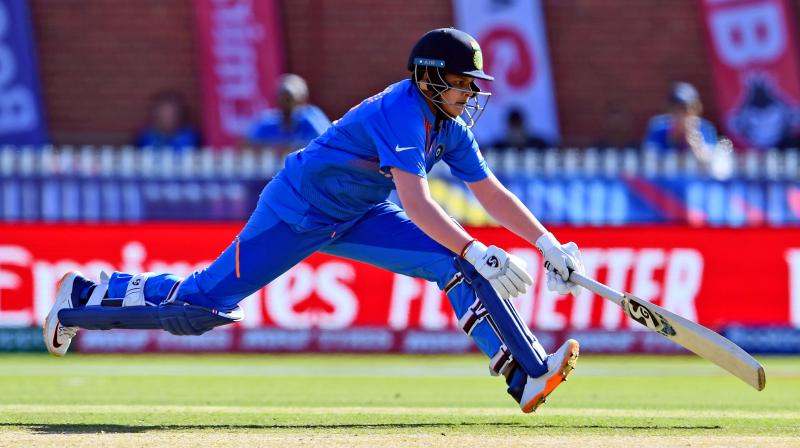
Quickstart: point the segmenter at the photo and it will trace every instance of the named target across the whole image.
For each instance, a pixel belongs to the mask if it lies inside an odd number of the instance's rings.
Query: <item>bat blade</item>
[[[623,305],[626,314],[632,319],[671,340],[701,357],[713,362],[759,391],[764,390],[766,381],[764,369],[761,364],[736,344],[719,334],[701,325],[680,316],[658,306],[629,294],[624,294]]]
[[[736,344],[719,334],[699,324],[642,299],[626,293],[620,293],[596,281],[572,272],[570,280],[619,305],[630,318],[700,356],[713,362],[759,391],[765,388],[766,379],[765,372],[761,364]]]

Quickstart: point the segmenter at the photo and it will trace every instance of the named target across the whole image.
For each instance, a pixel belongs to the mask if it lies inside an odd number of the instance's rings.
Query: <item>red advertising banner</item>
[[[674,227],[623,228],[567,228],[555,231],[561,240],[579,242],[588,274],[614,288],[627,291],[717,330],[729,325],[755,326],[772,325],[800,327],[800,228],[766,229],[693,229]],[[232,224],[52,225],[0,225],[0,326],[40,325],[54,298],[55,284],[65,271],[76,268],[95,278],[101,270],[172,272],[183,276],[209,263],[231,240],[241,226]],[[380,328],[395,331],[424,330],[447,331],[455,329],[455,319],[445,296],[431,283],[402,276],[352,261],[316,253],[241,303],[245,311],[244,328],[311,329],[326,332],[357,328]],[[508,231],[492,228],[477,228],[469,231],[482,241],[505,248],[526,260],[536,285],[524,296],[514,300],[522,316],[535,331],[626,330],[633,326],[618,307],[586,291],[577,298],[555,294],[547,290],[538,252]]]
[[[218,146],[231,145],[241,141],[247,127],[258,114],[275,103],[274,91],[277,78],[284,70],[283,43],[277,0],[198,0],[193,2],[198,39],[203,100],[203,132],[207,144]]]
[[[705,25],[710,57],[712,62],[717,98],[722,116],[725,133],[729,135],[737,146],[745,148],[768,148],[783,145],[797,126],[800,109],[800,51],[797,40],[796,17],[788,0],[700,0]]]

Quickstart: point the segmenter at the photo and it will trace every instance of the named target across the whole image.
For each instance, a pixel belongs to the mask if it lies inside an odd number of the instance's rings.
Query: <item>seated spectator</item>
[[[323,133],[331,124],[327,116],[317,107],[307,103],[308,97],[308,88],[306,83],[300,76],[293,74],[285,74],[280,77],[277,88],[277,108],[268,110],[262,113],[251,126],[246,137],[250,144],[276,147],[282,154],[305,146],[312,140]]]
[[[500,139],[492,144],[493,147],[500,150],[508,148],[520,149],[531,148],[543,150],[550,147],[554,144],[543,137],[530,133],[526,127],[525,118],[522,112],[518,109],[511,109],[508,114],[505,135]]]
[[[650,119],[642,146],[644,150],[660,152],[690,150],[700,162],[706,164],[710,162],[713,150],[718,142],[716,129],[711,123],[700,116],[702,112],[702,106],[698,92],[690,83],[680,82],[674,85],[669,97],[669,112],[665,114],[656,116]]]
[[[178,92],[165,91],[156,94],[152,97],[149,110],[148,125],[138,133],[135,139],[135,144],[140,147],[171,147],[179,149],[195,148],[200,145],[200,139],[198,131],[188,123],[186,105],[184,99]]]

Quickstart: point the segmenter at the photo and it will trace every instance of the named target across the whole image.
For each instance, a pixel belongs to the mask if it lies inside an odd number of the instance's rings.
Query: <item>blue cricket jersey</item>
[[[330,120],[319,108],[313,105],[306,104],[297,107],[292,113],[290,127],[285,129],[281,112],[276,109],[267,110],[253,123],[247,133],[247,138],[251,143],[267,145],[286,146],[296,149],[307,145],[310,141],[323,133],[330,125]]]
[[[178,150],[184,150],[190,148],[200,148],[200,137],[197,131],[190,127],[186,126],[181,128],[172,134],[164,134],[154,128],[149,128],[140,132],[135,141],[136,146],[141,147],[153,147],[157,148],[168,147],[174,148]]]
[[[663,153],[670,150],[677,150],[681,151],[689,149],[685,141],[676,142],[671,139],[670,132],[673,126],[673,117],[669,114],[663,114],[651,118],[649,122],[643,144],[643,148]],[[706,145],[716,145],[718,141],[717,133],[715,127],[706,119],[700,118],[699,131]]]
[[[441,120],[437,130],[435,115],[411,80],[404,80],[388,87],[382,92],[365,100],[346,114],[306,147],[287,156],[284,167],[266,187],[260,200],[274,210],[278,216],[297,230],[311,230],[352,220],[362,215],[375,205],[387,199],[394,186],[390,168],[397,168],[424,178],[437,161],[444,160],[453,175],[464,181],[471,182],[485,179],[490,173],[471,131],[460,118]]]

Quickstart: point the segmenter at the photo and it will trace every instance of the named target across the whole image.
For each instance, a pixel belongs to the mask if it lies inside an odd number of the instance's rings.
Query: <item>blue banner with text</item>
[[[30,16],[27,0],[0,0],[0,144],[35,145],[46,143],[47,133],[41,98],[39,74]]]

